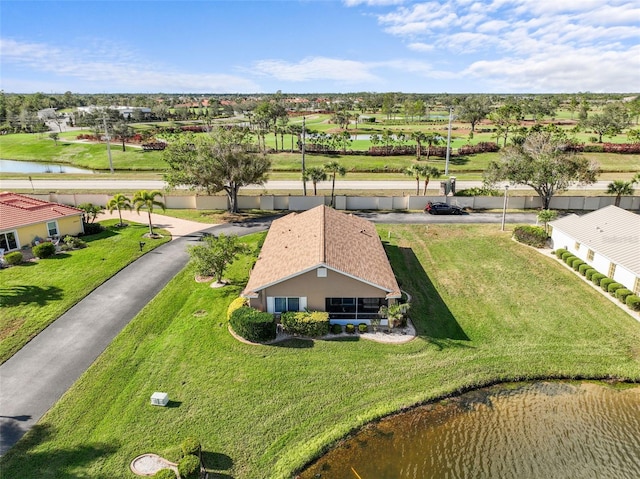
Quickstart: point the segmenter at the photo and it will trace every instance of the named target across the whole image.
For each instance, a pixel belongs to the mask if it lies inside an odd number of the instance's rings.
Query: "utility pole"
[[[302,128],[302,143],[301,147],[302,157],[302,170],[303,192],[304,197],[307,195],[306,185],[306,181],[305,158],[305,152],[306,130],[306,119],[303,115]]]
[[[107,126],[106,117],[107,116],[103,116],[103,121],[105,132],[105,136],[107,147],[108,156],[110,169],[110,173],[113,174],[114,172],[112,160],[112,158],[110,146],[110,138]]]
[[[446,155],[445,170],[444,175],[448,175],[449,171],[450,149],[451,137],[452,123],[453,111],[453,107],[450,107],[449,116],[448,128],[447,145]]]

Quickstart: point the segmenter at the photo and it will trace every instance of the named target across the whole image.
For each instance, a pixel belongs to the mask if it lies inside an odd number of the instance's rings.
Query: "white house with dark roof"
[[[636,294],[640,294],[640,216],[624,209],[611,205],[581,216],[572,214],[549,223],[552,228],[551,237],[553,249],[563,248],[580,258],[601,273],[621,284]]]
[[[248,298],[252,307],[275,314],[293,310],[300,311],[307,309],[328,312],[332,323],[351,322],[355,320],[366,323],[378,313],[380,307],[391,304],[401,297],[401,292],[374,224],[364,219],[337,211],[322,205],[301,213],[292,213],[272,223],[242,296]]]

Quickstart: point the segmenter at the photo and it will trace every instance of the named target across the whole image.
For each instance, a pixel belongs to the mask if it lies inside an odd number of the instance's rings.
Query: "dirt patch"
[[[133,473],[142,476],[152,476],[161,469],[172,469],[177,475],[177,464],[171,462],[154,453],[147,453],[137,457],[131,462],[130,467]]]

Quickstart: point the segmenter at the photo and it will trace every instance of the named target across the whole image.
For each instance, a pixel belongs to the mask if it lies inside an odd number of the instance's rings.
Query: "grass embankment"
[[[511,240],[494,226],[380,226],[381,238],[389,238],[388,251],[402,287],[414,296],[411,314],[420,336],[406,345],[379,344],[363,340],[329,341],[291,341],[274,346],[251,346],[234,340],[227,330],[226,305],[239,294],[249,269],[251,257],[234,265],[227,276],[234,284],[218,290],[193,281],[193,272],[187,268],[129,324],[91,368],[25,438],[0,462],[6,477],[73,478],[134,478],[127,465],[139,454],[152,451],[175,461],[179,443],[188,435],[201,439],[206,466],[224,478],[287,478],[339,438],[363,424],[394,411],[465,389],[498,381],[554,377],[612,377],[640,381],[640,325],[557,262]],[[148,405],[153,391],[168,391],[173,407],[159,408]]]
[[[58,254],[51,258],[0,270],[1,289],[0,304],[0,363],[5,361],[31,339],[90,292],[127,265],[150,250],[170,240],[170,233],[163,230],[158,231],[166,237],[156,240],[145,240],[144,252],[140,252],[139,242],[148,230],[148,226],[143,224],[131,224],[125,228],[113,227],[119,220],[108,220],[101,223],[107,226],[107,230],[99,234],[82,237],[88,244],[87,248]]]

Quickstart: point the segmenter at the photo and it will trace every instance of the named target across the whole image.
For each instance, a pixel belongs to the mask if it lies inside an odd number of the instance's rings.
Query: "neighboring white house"
[[[638,295],[640,294],[640,215],[628,211],[615,206],[611,205],[581,216],[572,214],[549,223],[552,228],[551,239],[553,249],[564,248],[590,265],[599,272],[613,279]]]

